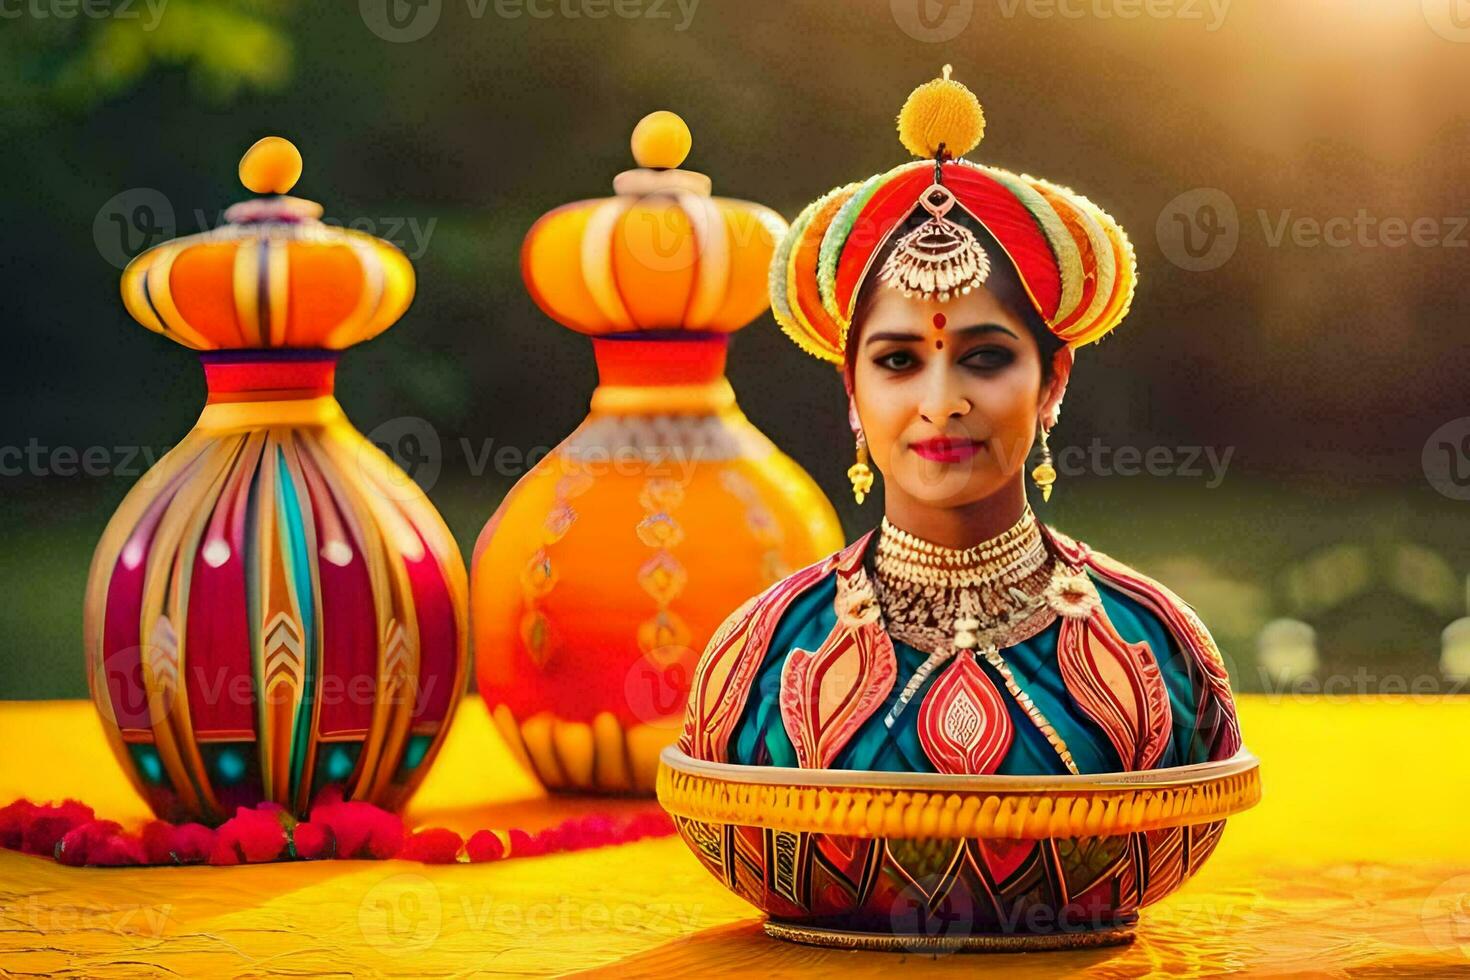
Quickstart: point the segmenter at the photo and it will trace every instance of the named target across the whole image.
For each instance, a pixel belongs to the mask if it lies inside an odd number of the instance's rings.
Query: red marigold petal
[[[380,809],[379,814],[373,819],[368,848],[369,855],[378,859],[390,859],[403,848],[404,830],[401,819]]]
[[[254,863],[273,861],[279,858],[286,845],[285,829],[271,812],[240,807],[233,818],[226,821],[218,828],[216,842],[210,857],[210,863],[231,863],[215,859],[225,851],[233,852],[238,860]]]
[[[155,820],[145,825],[141,833],[141,839],[149,865],[165,865],[175,863],[173,852],[173,842],[176,831],[173,825],[165,821]]]
[[[114,821],[90,821],[74,828],[66,833],[55,845],[52,856],[60,863],[70,866],[81,866],[92,863],[94,854],[105,840],[121,831],[120,825]]]
[[[302,860],[318,860],[331,857],[334,849],[335,842],[329,829],[324,825],[308,821],[298,823],[293,830],[293,846],[296,856]]]
[[[143,865],[148,863],[148,858],[141,840],[135,836],[123,834],[114,834],[100,840],[89,856],[88,864],[96,866],[106,866],[115,867]]]
[[[403,845],[396,856],[401,859],[433,864],[445,864],[455,862],[463,845],[463,840],[459,834],[445,828],[428,828],[411,834],[405,839]]]
[[[206,862],[213,849],[216,837],[215,830],[198,823],[186,823],[175,828],[171,843],[173,861],[179,864],[198,864]]]
[[[233,866],[241,863],[241,856],[232,843],[222,834],[217,836],[215,844],[208,857],[208,864],[215,866]]]
[[[473,834],[469,839],[466,845],[466,852],[471,862],[477,863],[497,860],[503,857],[505,852],[504,844],[495,832],[488,830],[480,830]]]
[[[22,828],[21,850],[31,854],[53,855],[57,844],[72,829],[95,820],[95,815],[91,808],[72,800],[66,800],[62,804],[35,807],[24,821]]]
[[[631,818],[625,828],[625,840],[636,840],[648,837],[666,836],[674,832],[674,827],[671,819],[664,811],[652,811],[638,814]]]
[[[522,829],[516,828],[509,831],[510,856],[515,857],[532,856],[544,853],[544,844]]]
[[[25,828],[39,807],[29,800],[20,799],[0,809],[0,847],[13,850],[21,849]]]
[[[328,827],[336,839],[338,858],[376,857],[389,859],[402,847],[403,826],[400,818],[371,804],[360,801],[320,804],[311,811],[311,821]]]

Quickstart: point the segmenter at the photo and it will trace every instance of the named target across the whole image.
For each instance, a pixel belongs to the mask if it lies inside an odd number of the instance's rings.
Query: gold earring
[[[1043,501],[1049,501],[1053,485],[1057,475],[1048,443],[1048,430],[1043,423],[1040,427],[1040,438],[1042,453],[1042,458],[1039,464],[1032,470],[1031,475],[1035,484],[1041,492]]]
[[[872,470],[868,465],[868,454],[864,436],[860,431],[856,438],[856,461],[847,471],[847,475],[851,483],[855,500],[860,506],[871,489],[874,481]]]

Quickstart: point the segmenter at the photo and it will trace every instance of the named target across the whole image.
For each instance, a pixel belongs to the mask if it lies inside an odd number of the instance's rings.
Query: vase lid
[[[323,223],[320,204],[288,195],[302,174],[302,155],[288,139],[270,135],[254,143],[241,159],[238,175],[247,189],[260,196],[230,206],[220,227],[165,242],[138,255],[124,271],[120,287],[127,310],[146,327],[195,350],[306,349],[339,350],[373,337],[399,319],[412,300],[416,279],[410,262],[395,245],[362,232]]]
[[[692,147],[691,133],[681,116],[662,109],[644,117],[634,128],[630,142],[636,167],[614,177],[612,197],[575,201],[546,213],[528,232],[521,253],[521,274],[532,297],[548,316],[579,332],[594,335],[647,335],[651,332],[727,334],[742,328],[769,307],[765,293],[770,259],[787,225],[777,212],[754,202],[714,197],[709,176],[681,167]]]

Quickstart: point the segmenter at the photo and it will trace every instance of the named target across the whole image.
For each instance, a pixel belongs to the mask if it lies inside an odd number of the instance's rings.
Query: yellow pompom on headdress
[[[841,364],[858,293],[870,274],[903,292],[947,299],[981,286],[999,261],[1012,267],[1036,311],[1055,336],[1074,349],[1100,339],[1120,322],[1130,306],[1137,279],[1134,251],[1123,229],[1106,212],[1075,192],[1041,179],[960,159],[978,145],[986,131],[982,106],[969,88],[951,78],[948,64],[941,76],[914,89],[896,120],[901,143],[920,160],[835,189],[807,206],[792,224],[773,259],[769,281],[773,314],[790,338],[814,356]]]
[[[899,140],[913,155],[922,159],[935,159],[944,151],[951,157],[963,156],[978,146],[984,135],[985,119],[979,100],[965,85],[951,79],[952,66],[945,65],[941,77],[921,85],[913,91],[905,102],[898,117]]]

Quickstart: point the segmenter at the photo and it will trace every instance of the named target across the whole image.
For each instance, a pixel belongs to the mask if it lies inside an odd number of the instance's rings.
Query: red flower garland
[[[126,833],[118,822],[97,819],[92,808],[71,799],[59,804],[36,804],[24,798],[0,809],[0,847],[48,857],[70,866],[230,865],[288,860],[355,859],[401,859],[433,864],[474,863],[599,847],[673,834],[673,822],[663,811],[650,808],[621,821],[605,813],[572,818],[534,833],[513,827],[503,835],[491,830],[477,830],[467,841],[454,831],[438,827],[406,832],[400,817],[368,803],[325,794],[312,805],[308,820],[299,821],[276,803],[237,808],[236,815],[213,829],[194,822],[177,825],[157,820],[147,823],[138,834]]]

